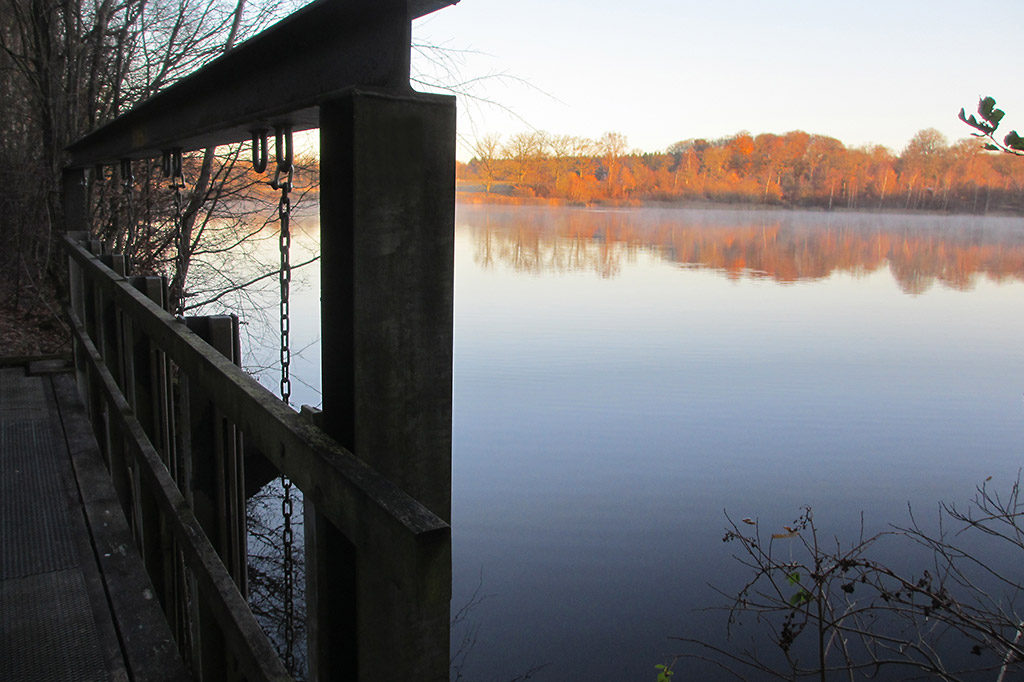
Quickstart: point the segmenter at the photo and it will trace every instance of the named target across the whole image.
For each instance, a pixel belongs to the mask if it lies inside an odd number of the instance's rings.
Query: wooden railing
[[[400,603],[406,621],[420,624],[410,628],[392,624],[406,633],[389,666],[407,657],[419,674],[448,667],[447,637],[438,648],[438,619],[447,628],[450,588],[450,530],[447,523],[327,436],[307,418],[289,408],[225,356],[161,307],[154,278],[127,278],[117,272],[118,258],[91,253],[84,234],[70,234],[64,239],[70,262],[70,311],[80,388],[86,397],[95,433],[158,595],[181,640],[191,637],[189,657],[205,679],[227,679],[238,673],[251,680],[290,679],[268,639],[254,619],[244,597],[244,552],[239,554],[238,512],[245,480],[240,475],[244,450],[259,451],[304,492],[305,499],[350,542],[362,565],[375,567],[376,575],[355,577],[391,587],[385,601]],[[329,590],[306,592],[310,603]],[[197,470],[213,466],[215,475],[199,475]],[[198,512],[200,497],[208,510]]]
[[[449,655],[452,340],[455,107],[452,97],[416,93],[408,85],[411,20],[457,0],[316,0],[120,117],[69,145],[62,202],[69,260],[70,311],[78,380],[117,491],[156,591],[194,673],[202,679],[287,679],[287,672],[246,606],[245,462],[267,461],[303,492],[306,625],[311,680],[447,680]],[[248,140],[260,131],[316,129],[320,129],[321,339],[322,429],[268,392],[238,367],[231,316],[177,319],[167,312],[166,288],[158,278],[125,276],[124,260],[89,239],[93,169],[193,150]]]

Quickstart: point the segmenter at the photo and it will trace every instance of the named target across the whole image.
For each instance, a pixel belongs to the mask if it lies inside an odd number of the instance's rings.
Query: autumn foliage
[[[462,200],[501,203],[633,204],[654,201],[701,201],[826,208],[931,210],[974,213],[1024,210],[1024,166],[1019,159],[986,151],[977,140],[965,139],[950,145],[939,131],[928,129],[918,132],[899,155],[882,146],[849,148],[835,138],[795,131],[781,135],[740,133],[720,140],[691,139],[675,143],[663,152],[629,151],[624,135],[609,132],[597,140],[540,133],[520,133],[504,141],[492,134],[475,141],[473,160],[458,166],[457,173]]]

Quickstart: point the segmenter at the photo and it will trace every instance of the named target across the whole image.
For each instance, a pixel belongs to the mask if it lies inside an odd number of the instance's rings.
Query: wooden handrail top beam
[[[182,371],[190,381],[200,385],[220,411],[244,433],[244,437],[295,483],[326,517],[358,547],[387,546],[426,549],[450,537],[450,525],[322,432],[210,346],[180,322],[142,294],[85,249],[69,234],[63,240],[68,253],[95,284],[104,290],[133,321]]]
[[[409,92],[410,20],[455,3],[459,0],[316,0],[103,126],[68,146],[71,168],[114,163],[121,159],[151,157],[174,148],[189,150],[248,140],[253,130],[287,124],[297,131],[319,126],[317,104],[354,87],[376,87]]]

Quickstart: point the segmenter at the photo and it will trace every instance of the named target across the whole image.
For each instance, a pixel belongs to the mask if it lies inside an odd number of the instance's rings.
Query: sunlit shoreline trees
[[[701,201],[850,210],[923,210],[965,213],[1024,212],[1024,166],[1005,155],[991,153],[975,140],[965,139],[951,144],[935,128],[918,131],[899,155],[882,146],[848,147],[835,138],[795,130],[781,135],[741,133],[717,140],[689,139],[672,144],[665,152],[628,151],[627,139],[619,133],[606,133],[599,141],[540,132],[520,133],[504,141],[495,134],[484,136],[473,146],[474,158],[458,166],[457,175],[463,200],[518,202],[545,200],[582,205],[604,203],[633,204],[654,201],[685,202]]]

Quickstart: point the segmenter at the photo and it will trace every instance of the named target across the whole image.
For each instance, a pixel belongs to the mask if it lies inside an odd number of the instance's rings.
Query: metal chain
[[[280,237],[280,271],[279,275],[280,289],[280,357],[281,369],[280,392],[283,401],[290,404],[291,387],[290,374],[290,287],[291,277],[290,254],[290,201],[289,194],[292,172],[289,168],[287,181],[280,185],[281,195],[279,203]]]
[[[127,223],[126,239],[123,251],[125,259],[126,272],[132,273],[132,258],[136,233],[136,227],[134,218],[132,196],[135,179],[133,173],[131,159],[121,159],[121,176],[126,205]]]
[[[179,148],[163,153],[163,173],[165,178],[170,178],[171,187],[174,192],[174,223],[176,255],[175,260],[177,286],[172,294],[176,297],[172,302],[172,309],[175,315],[181,316],[184,311],[185,244],[183,244],[183,207],[182,190],[185,186],[182,167],[182,150]]]
[[[279,283],[280,289],[280,357],[281,370],[280,389],[281,398],[286,404],[290,403],[291,390],[290,373],[290,290],[291,276],[290,253],[290,216],[291,212],[290,195],[293,179],[292,129],[286,126],[275,128],[276,155],[277,159],[275,175],[270,185],[281,192],[278,208],[280,231],[279,247],[280,255]],[[294,570],[294,547],[292,482],[283,473],[281,477],[283,493],[281,507],[282,512],[284,644],[283,661],[288,671],[294,673],[296,664],[294,652],[295,637]],[[267,130],[252,130],[252,161],[255,172],[264,173],[267,165]]]
[[[275,131],[277,166],[272,187],[281,191],[278,209],[280,225],[280,269],[279,273],[280,293],[280,351],[281,373],[280,390],[282,399],[286,404],[290,403],[291,388],[290,375],[290,316],[289,312],[291,272],[290,259],[290,194],[293,178],[292,131],[290,127],[278,127]],[[293,550],[294,536],[292,524],[293,504],[290,479],[286,475],[282,475],[283,496],[282,501],[283,528],[282,532],[284,585],[284,662],[289,672],[294,672],[295,666],[294,648],[295,628],[294,587],[295,583]],[[254,166],[260,166],[256,156],[254,139]]]
[[[288,476],[282,476],[283,493],[282,506],[283,528],[282,532],[283,552],[283,567],[284,593],[283,597],[284,619],[284,663],[289,672],[294,672],[295,666],[294,646],[295,638],[295,621],[294,588],[295,583],[293,550],[294,536],[292,525],[293,503],[291,492],[292,485]]]

